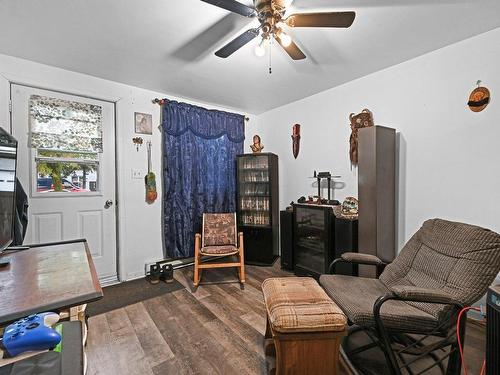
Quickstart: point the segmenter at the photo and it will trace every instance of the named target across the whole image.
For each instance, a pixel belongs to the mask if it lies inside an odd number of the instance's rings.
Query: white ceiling
[[[500,27],[500,0],[295,0],[293,8],[303,10],[355,10],[358,16],[350,29],[294,29],[289,32],[308,55],[307,60],[294,62],[276,44],[273,48],[272,58],[273,74],[268,75],[268,55],[264,58],[257,58],[253,52],[257,39],[225,60],[214,56],[213,52],[250,26],[251,20],[225,11],[198,0],[0,0],[0,53],[19,57],[140,87],[238,109],[257,114],[313,94],[461,40]],[[241,0],[247,5],[252,0]]]

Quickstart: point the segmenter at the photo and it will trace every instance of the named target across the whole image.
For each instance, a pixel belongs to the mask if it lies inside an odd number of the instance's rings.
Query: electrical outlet
[[[132,179],[140,179],[144,178],[143,172],[141,170],[137,169],[132,169],[131,172]]]

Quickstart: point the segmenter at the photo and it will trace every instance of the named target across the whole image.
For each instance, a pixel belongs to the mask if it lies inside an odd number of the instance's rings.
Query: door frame
[[[12,133],[13,122],[12,117],[12,86],[15,85],[23,86],[34,89],[38,89],[52,91],[56,93],[77,96],[85,98],[107,102],[113,105],[114,111],[114,121],[113,125],[114,131],[115,163],[115,179],[114,183],[115,193],[114,201],[115,199],[116,247],[116,279],[109,280],[105,279],[100,282],[104,286],[111,285],[122,282],[125,274],[124,266],[121,255],[121,242],[122,232],[119,217],[122,209],[118,203],[122,201],[122,193],[119,182],[120,177],[119,172],[119,156],[120,152],[117,141],[119,136],[117,124],[119,121],[119,110],[124,106],[123,98],[119,97],[97,95],[91,92],[79,89],[73,90],[67,90],[66,88],[49,84],[38,79],[30,78],[25,78],[0,72],[0,105],[7,109],[8,124],[10,133]]]

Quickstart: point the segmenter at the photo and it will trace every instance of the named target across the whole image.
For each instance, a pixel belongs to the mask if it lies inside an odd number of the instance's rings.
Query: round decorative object
[[[335,216],[341,218],[354,220],[358,218],[358,210],[359,204],[357,199],[353,197],[346,197],[342,205],[334,207],[334,212]]]
[[[486,108],[490,101],[490,94],[489,90],[485,87],[478,87],[472,91],[469,97],[468,105],[471,111],[476,112],[480,112]]]

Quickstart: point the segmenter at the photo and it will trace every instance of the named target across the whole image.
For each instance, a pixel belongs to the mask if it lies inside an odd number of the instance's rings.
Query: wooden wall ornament
[[[292,130],[292,150],[294,158],[297,159],[300,149],[300,138],[301,140],[300,131],[300,124],[294,124]]]
[[[156,181],[154,172],[152,170],[152,163],[151,159],[152,153],[151,149],[152,147],[152,142],[148,140],[147,144],[148,166],[148,172],[145,177],[146,193],[146,203],[150,204],[154,203],[157,198]]]
[[[481,112],[486,108],[490,101],[490,91],[485,87],[480,86],[481,81],[477,82],[478,87],[474,89],[471,93],[469,97],[468,105],[471,111],[476,112]]]
[[[351,132],[350,141],[350,159],[353,166],[358,164],[358,129],[374,126],[373,115],[371,111],[365,108],[361,113],[357,114],[351,113],[349,117],[350,121]]]

